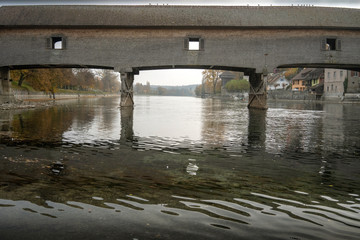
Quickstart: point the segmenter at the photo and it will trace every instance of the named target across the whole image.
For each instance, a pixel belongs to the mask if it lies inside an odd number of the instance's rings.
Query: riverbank
[[[10,110],[23,109],[27,109],[43,107],[47,107],[54,106],[56,103],[56,101],[22,101],[18,100],[18,101],[7,103],[0,104],[0,110]]]
[[[268,101],[271,102],[275,102],[279,101],[284,102],[288,101],[289,102],[304,102],[325,103],[329,103],[352,104],[359,104],[360,102],[360,94],[356,93],[346,93],[343,97],[342,95],[336,96],[323,96],[317,95],[313,93],[307,92],[292,91],[284,90],[270,90],[272,91],[268,91]]]
[[[290,99],[267,99],[267,102],[270,103],[298,103],[306,105],[307,104],[337,104],[342,105],[340,104],[347,105],[359,105],[360,103],[360,101],[350,101],[332,100],[308,100]]]
[[[9,110],[24,109],[39,108],[43,108],[50,107],[56,105],[59,101],[66,100],[85,98],[89,98],[110,97],[120,97],[120,95],[116,94],[104,94],[100,95],[88,94],[57,94],[55,99],[49,98],[49,96],[45,94],[36,94],[32,95],[28,95],[28,97],[23,99],[19,98],[15,95],[15,100],[13,101],[0,104],[0,110]]]

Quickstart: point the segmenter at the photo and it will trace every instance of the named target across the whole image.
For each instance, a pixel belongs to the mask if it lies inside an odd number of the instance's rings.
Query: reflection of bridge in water
[[[44,146],[63,146],[67,147],[73,146],[112,146],[119,145],[137,149],[143,147],[147,149],[155,148],[172,151],[180,149],[202,149],[221,148],[225,146],[236,147],[255,147],[263,150],[265,146],[266,112],[252,109],[248,112],[244,105],[234,113],[237,117],[235,122],[232,114],[230,118],[224,111],[234,111],[234,106],[240,106],[235,102],[230,102],[208,99],[202,100],[194,98],[170,98],[171,105],[165,104],[158,106],[163,100],[159,98],[153,101],[154,105],[146,105],[146,97],[135,98],[139,104],[137,108],[126,108],[116,109],[119,99],[109,98],[70,100],[63,106],[55,106],[51,108],[27,110],[5,111],[0,117],[0,135],[1,143],[13,145],[24,144]],[[156,108],[169,109],[168,113],[160,117]],[[196,106],[190,110],[185,104],[182,108],[178,105],[185,102]],[[175,106],[174,112],[169,110]]]
[[[235,145],[246,144],[248,150],[254,149],[261,152],[265,151],[266,131],[266,112],[255,109],[250,109],[248,114],[247,137],[243,136],[236,140],[243,143],[236,142]],[[224,116],[217,116],[217,120],[211,119],[207,119],[205,115],[207,114],[212,115],[216,114],[216,111],[209,106],[208,113],[203,113],[202,119],[203,123],[201,137],[206,139],[205,142],[209,145],[215,144],[218,147],[224,147],[224,144],[229,141],[226,139],[221,139],[218,144],[214,139],[221,138],[225,130],[223,125],[225,120],[220,120],[220,119]],[[137,143],[137,139],[142,136],[135,136],[133,127],[134,119],[134,112],[133,108],[121,108],[121,126],[120,143],[127,144],[131,146]],[[221,122],[222,127],[216,126],[214,130],[215,122],[219,121],[219,119]],[[165,148],[171,146],[171,142],[168,146],[164,146]],[[207,126],[206,122],[209,121],[208,126]],[[208,105],[205,102],[204,105]],[[208,104],[213,105],[214,103]]]
[[[248,145],[256,145],[264,147],[265,146],[266,132],[266,112],[263,112],[255,110],[250,110],[249,113],[248,137]],[[124,143],[127,142],[132,143],[135,137],[133,127],[133,108],[122,108],[121,111],[121,129],[120,142]]]
[[[180,153],[190,151],[203,153],[214,152],[241,155],[246,152],[250,154],[288,154],[313,153],[325,155],[344,151],[342,146],[346,146],[350,149],[358,149],[359,144],[352,122],[356,120],[358,107],[352,105],[330,104],[320,104],[315,111],[309,111],[309,106],[283,103],[267,111],[259,111],[255,109],[246,110],[245,106],[233,101],[221,101],[217,99],[173,98],[153,98],[150,104],[148,97],[136,97],[137,105],[136,109],[128,108],[117,109],[120,100],[112,98],[75,100],[69,101],[67,105],[44,109],[9,111],[3,112],[0,117],[0,125],[1,143],[13,145],[57,146],[65,149],[85,147],[130,149],[144,151],[151,150]],[[187,103],[192,103],[195,107],[187,109]],[[159,115],[164,109],[168,109],[163,115]]]
[[[122,87],[121,106],[133,106],[133,76],[143,70],[181,68],[216,69],[242,71],[249,76],[251,87],[249,107],[266,108],[266,95],[263,76],[276,67],[321,67],[360,70],[360,61],[358,55],[360,48],[360,10],[348,9],[305,7],[263,7],[157,6],[15,6],[0,8],[0,68],[1,87],[0,92],[2,101],[8,101],[11,97],[9,70],[14,69],[42,67],[84,67],[113,69],[121,73]]]

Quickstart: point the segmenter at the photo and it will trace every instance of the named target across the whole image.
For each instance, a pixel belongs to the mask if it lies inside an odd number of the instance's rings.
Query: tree
[[[32,78],[30,82],[34,89],[37,90],[43,91],[47,93],[50,93],[52,98],[55,99],[55,94],[57,90],[57,88],[65,83],[64,79],[64,75],[61,69],[52,68],[50,69],[36,69],[35,71],[36,77]]]
[[[144,85],[140,83],[136,83],[134,87],[134,91],[136,94],[140,94],[147,95],[151,94],[151,87],[149,82],[147,82],[146,85]],[[164,93],[165,90],[166,92],[166,89],[161,88],[160,90],[158,87],[157,91],[154,92],[154,94],[157,94]]]
[[[87,69],[83,68],[85,69],[77,69],[75,70],[77,83],[78,89],[85,90],[93,89],[95,85],[95,74],[91,69]]]
[[[207,84],[211,85],[213,94],[216,94],[216,87],[218,82],[220,78],[219,76],[223,72],[219,70],[204,70],[202,73],[206,86]]]
[[[287,68],[286,70],[285,68],[285,72],[284,75],[287,80],[290,80],[298,74],[301,70],[300,68]]]
[[[199,85],[195,88],[195,95],[197,96],[201,96],[202,94],[202,85],[203,84]]]
[[[110,92],[112,87],[111,84],[112,86],[112,79],[113,77],[109,70],[103,70],[101,74],[101,77],[100,77],[103,84],[103,90],[107,92]]]
[[[115,93],[120,91],[120,83],[118,74],[111,70],[108,70],[104,69],[104,70],[93,72],[95,76],[94,79],[94,88],[100,89],[101,90],[107,92]]]
[[[161,96],[163,96],[167,94],[167,89],[162,87],[158,87],[157,90],[157,94]]]
[[[61,69],[61,71],[63,75],[63,80],[60,85],[59,88],[67,88],[73,83],[76,81],[74,71],[73,73],[73,69],[69,68],[63,68],[65,69]]]
[[[46,69],[29,69],[15,70],[11,72],[12,79],[18,82],[18,86],[21,86],[23,83],[25,81],[31,85],[34,89],[51,93],[54,98],[55,94],[57,88],[62,88],[67,85],[71,84],[74,78],[74,75],[71,69],[48,68]]]
[[[33,77],[33,74],[34,70],[24,69],[20,69],[22,70],[15,70],[11,71],[11,76],[13,80],[18,81],[18,86],[21,86],[25,79],[26,80],[28,78]]]
[[[144,88],[144,93],[146,94],[150,94],[151,92],[151,87],[149,82],[146,82],[146,86]]]
[[[113,71],[103,70],[99,73],[91,69],[81,69],[59,68],[48,68],[44,69],[38,69],[16,70],[11,71],[11,75],[13,80],[18,82],[19,87],[25,81],[36,90],[51,93],[52,98],[55,98],[55,94],[59,88],[64,89],[90,90],[95,88],[101,90],[108,92],[119,92],[120,88],[120,83],[117,75]]]
[[[248,91],[250,88],[250,84],[246,79],[236,80],[238,79],[234,79],[226,83],[225,88],[227,91],[232,92]]]
[[[343,94],[345,95],[346,92],[347,94],[348,82],[348,78],[346,77],[343,83],[344,90]]]
[[[143,91],[143,85],[140,83],[136,83],[134,87],[134,90],[135,94],[143,94],[144,89]]]
[[[65,82],[64,75],[61,69],[48,69],[48,82],[49,82],[47,91],[51,93],[53,99],[55,99],[55,94],[58,88],[64,84]]]

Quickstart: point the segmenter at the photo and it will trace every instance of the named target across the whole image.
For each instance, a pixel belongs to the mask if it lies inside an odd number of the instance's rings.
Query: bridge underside
[[[160,66],[149,66],[135,67],[131,67],[131,69],[135,74],[139,74],[140,71],[160,70],[181,69],[197,69],[218,70],[229,71],[242,72],[246,75],[248,75],[256,69],[251,68],[241,67],[228,66],[212,65],[162,65]],[[102,69],[115,70],[113,66],[107,66],[80,64],[36,64],[28,65],[16,65],[2,66],[2,68],[7,68],[10,70],[32,69],[55,68],[79,68],[98,69]],[[347,70],[356,71],[360,72],[360,64],[350,64],[328,63],[293,63],[289,64],[283,64],[276,67],[277,68],[323,68],[342,69]]]
[[[220,70],[244,72],[245,75],[249,76],[250,87],[248,108],[267,109],[267,96],[264,78],[264,73],[257,73],[255,69],[239,67],[212,65],[164,65],[162,66],[145,66],[133,68],[124,68],[120,70],[121,76],[121,107],[126,108],[133,108],[134,104],[133,95],[133,89],[134,75],[138,75],[142,71],[169,69],[207,69]],[[9,71],[17,69],[50,68],[80,68],[103,69],[110,69],[114,70],[114,68],[110,66],[105,66],[70,64],[47,64],[45,65],[23,65],[9,66],[0,68],[0,103],[5,102],[10,102],[14,100],[14,98],[11,92],[10,81],[11,81]],[[352,64],[337,64],[327,63],[313,64],[306,63],[304,64],[287,64],[278,66],[278,68],[303,67],[322,68],[329,68],[344,69],[356,71],[360,71],[360,65]]]
[[[348,64],[330,63],[294,63],[292,64],[283,64],[276,67],[279,68],[299,68],[297,67],[306,68],[324,68],[341,69],[355,71],[360,72],[360,65],[358,64]]]
[[[254,69],[223,66],[209,66],[204,65],[200,66],[190,65],[175,65],[171,66],[156,66],[123,69],[120,73],[121,83],[121,100],[120,107],[129,107],[133,108],[134,104],[133,95],[133,89],[134,75],[138,75],[140,71],[168,69],[207,69],[222,70],[244,72],[244,74],[249,76],[250,88],[248,108],[267,109],[266,98],[266,90],[262,73],[256,73]],[[23,69],[31,69],[35,68],[39,69],[44,68],[81,68],[104,69],[114,69],[110,67],[87,65],[21,65],[17,66],[0,67],[0,103],[14,100],[11,92],[10,81],[10,70]]]
[[[212,65],[163,65],[161,66],[144,66],[132,68],[124,68],[120,69],[121,77],[121,107],[126,108],[133,108],[134,104],[133,95],[133,89],[134,75],[138,75],[142,71],[169,69],[207,69],[231,71],[244,72],[245,75],[249,76],[250,87],[248,108],[267,109],[267,96],[264,75],[266,76],[266,72],[261,73],[257,73],[256,69],[239,67]],[[110,69],[114,70],[114,67],[108,66],[104,66],[77,64],[46,64],[42,65],[38,64],[39,65],[22,65],[8,66],[0,68],[0,103],[5,102],[10,102],[14,100],[11,92],[9,71],[18,69],[49,68],[80,68],[103,69]],[[344,69],[356,71],[360,71],[360,65],[354,64],[314,63],[303,63],[301,64],[297,63],[295,64],[286,64],[278,66],[278,68],[303,67],[320,68],[329,68]]]
[[[242,67],[227,66],[213,65],[162,65],[160,66],[147,66],[135,67],[127,68],[136,75],[140,73],[140,71],[160,70],[183,69],[198,69],[217,70],[243,72],[248,76],[254,69]],[[12,65],[2,67],[11,70],[32,69],[55,68],[78,68],[99,69],[104,69],[115,70],[113,66],[101,66],[97,65],[77,64],[39,64],[37,65],[34,64],[30,65]],[[117,68],[118,72],[125,71],[126,73],[126,68],[121,68],[123,69],[118,70]]]

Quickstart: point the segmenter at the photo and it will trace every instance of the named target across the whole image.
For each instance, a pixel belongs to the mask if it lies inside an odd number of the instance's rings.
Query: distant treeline
[[[113,71],[107,70],[78,69],[63,68],[50,68],[46,69],[36,69],[14,70],[10,72],[12,80],[16,82],[20,88],[25,83],[36,91],[43,91],[47,93],[51,93],[55,99],[55,93],[60,89],[68,89],[80,91],[86,91],[95,90],[112,93],[117,93],[120,89],[120,85],[119,78]]]
[[[149,82],[148,82],[144,85],[140,83],[136,83],[134,87],[134,94],[141,95],[149,95],[170,96],[194,96],[195,94],[194,89],[195,91],[196,85],[180,86],[160,86],[154,85],[156,86],[151,86]]]

